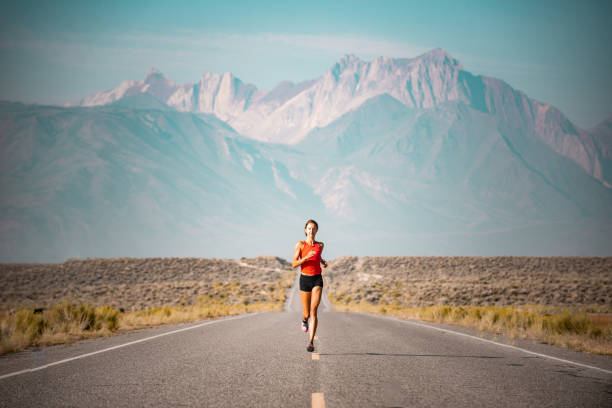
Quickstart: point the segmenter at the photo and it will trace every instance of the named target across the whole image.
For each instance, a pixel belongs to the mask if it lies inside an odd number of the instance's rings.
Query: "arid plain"
[[[521,305],[528,304],[569,306],[586,305],[612,306],[612,257],[364,257],[344,256],[332,260],[323,272],[328,289],[334,300],[341,303],[365,301],[374,304],[393,304],[413,307],[437,305]],[[146,258],[72,259],[58,264],[0,264],[0,310],[5,311],[22,307],[45,308],[64,300],[97,306],[108,305],[128,311],[155,307],[191,304],[201,297],[222,298],[229,304],[250,303],[273,300],[271,294],[281,289],[287,290],[293,282],[290,277],[279,283],[282,277],[291,270],[288,260],[272,256],[254,258],[228,259],[184,258]]]
[[[612,257],[366,257],[344,256],[329,261],[329,267],[323,271],[327,292],[337,311],[379,313],[466,326],[515,337],[529,338],[574,349],[612,355]],[[0,264],[0,332],[1,354],[37,345],[54,344],[84,337],[110,334],[118,329],[130,329],[206,319],[246,312],[280,310],[296,278],[288,260],[273,256],[240,259],[166,258],[71,259],[58,264]]]
[[[363,257],[348,257],[334,259],[327,274],[332,296],[340,303],[365,300],[369,303],[395,304],[412,307],[439,305],[520,305],[531,304],[565,306],[590,305],[612,306],[612,258],[608,257]]]
[[[166,306],[190,305],[202,298],[214,298],[230,305],[237,304],[277,301],[274,295],[284,291],[294,283],[292,279],[282,282],[282,275],[290,270],[290,266],[284,259],[269,257],[243,258],[239,260],[207,258],[148,258],[70,259],[63,263],[51,264],[0,264],[0,310],[5,311],[23,307],[46,308],[65,300],[76,303],[86,303],[96,306],[106,305],[127,311]]]

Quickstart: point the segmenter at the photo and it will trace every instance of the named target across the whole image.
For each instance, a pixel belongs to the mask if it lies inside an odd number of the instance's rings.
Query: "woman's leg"
[[[311,300],[311,292],[301,291],[300,290],[301,304],[302,302],[303,312],[302,319],[303,321],[307,321],[310,315],[311,306],[310,308]]]
[[[322,286],[315,286],[312,291],[312,296],[310,304],[310,315],[311,319],[310,328],[310,337],[309,341],[313,342],[315,335],[317,327],[318,320],[317,316],[317,312],[321,297],[322,290]]]

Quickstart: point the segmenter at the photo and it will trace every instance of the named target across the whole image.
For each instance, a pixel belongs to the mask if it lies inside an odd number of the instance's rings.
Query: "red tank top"
[[[312,246],[305,240],[300,254],[301,258],[305,258],[310,251],[313,250],[316,252],[315,256],[311,258],[305,262],[301,265],[301,273],[309,275],[314,275],[321,274],[321,253],[322,249],[320,244],[316,242]]]

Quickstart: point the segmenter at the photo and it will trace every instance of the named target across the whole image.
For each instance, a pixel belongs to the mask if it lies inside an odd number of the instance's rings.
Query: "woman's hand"
[[[321,263],[325,269],[327,266],[327,262],[325,260],[321,259]]]
[[[309,259],[315,256],[316,255],[316,251],[314,250],[310,250],[306,256],[305,255],[305,259]]]

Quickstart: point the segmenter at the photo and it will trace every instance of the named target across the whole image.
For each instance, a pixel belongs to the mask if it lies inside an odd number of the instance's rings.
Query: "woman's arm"
[[[321,256],[320,260],[321,258],[321,263],[325,269],[327,267],[327,263]],[[322,242],[320,242],[321,250],[321,255],[323,250],[324,246],[324,243]]]
[[[314,256],[315,252],[316,251],[312,250],[307,254],[305,258],[300,258],[300,256],[302,248],[302,243],[300,240],[295,246],[292,264],[292,268],[296,268],[296,267],[301,265],[308,260],[313,256]]]

